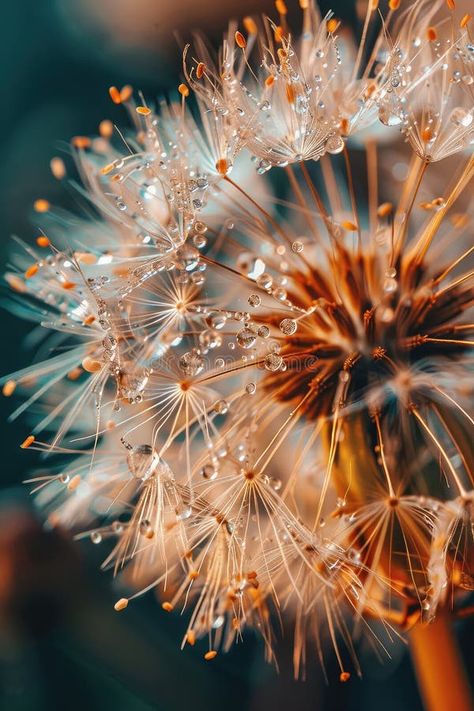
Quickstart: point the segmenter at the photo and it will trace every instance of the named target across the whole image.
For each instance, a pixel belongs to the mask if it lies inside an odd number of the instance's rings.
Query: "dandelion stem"
[[[415,161],[406,184],[407,188],[407,192],[405,192],[405,197],[411,194],[407,208],[404,211],[404,201],[402,197],[398,213],[403,220],[396,241],[396,248],[392,257],[392,264],[396,260],[398,255],[402,251],[407,233],[410,216],[426,170],[430,163],[415,156]]]
[[[328,214],[321,197],[318,192],[311,178],[308,170],[305,163],[301,160],[300,167],[302,172],[306,183],[309,189],[322,218],[324,221],[328,230],[330,237],[332,237],[331,231],[329,227],[329,218]]]
[[[357,204],[351,165],[349,153],[345,144],[343,152],[345,163],[349,191],[353,216],[355,220],[357,228],[358,242],[359,251],[361,248],[361,240],[362,240],[360,224],[357,208]]]
[[[459,711],[468,711],[473,708],[471,696],[463,665],[450,622],[448,611],[440,611],[435,620],[428,624],[417,624],[410,633],[410,646],[420,692],[425,706],[426,711],[445,711],[450,708]]]
[[[368,187],[369,217],[370,230],[374,235],[377,225],[377,205],[378,201],[377,160],[377,143],[373,140],[368,140],[366,147],[366,157],[367,165]]]

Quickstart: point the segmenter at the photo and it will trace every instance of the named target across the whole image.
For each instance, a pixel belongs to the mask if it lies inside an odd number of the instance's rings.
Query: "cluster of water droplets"
[[[463,34],[454,44],[450,39],[428,41],[416,36],[409,47],[395,47],[387,62],[388,75],[378,100],[380,121],[388,126],[396,126],[404,133],[416,152],[425,160],[438,160],[464,149],[474,142],[474,102],[471,86],[474,81],[472,71],[472,48]]]

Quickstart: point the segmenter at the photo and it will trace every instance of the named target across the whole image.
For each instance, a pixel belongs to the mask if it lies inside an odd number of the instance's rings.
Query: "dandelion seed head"
[[[309,651],[321,658],[329,641],[344,683],[361,671],[352,635],[362,625],[373,637],[372,618],[381,621],[390,635],[394,622],[432,618],[449,599],[454,607],[472,585],[473,476],[472,437],[472,249],[464,240],[472,226],[472,210],[455,204],[469,191],[473,175],[474,64],[468,17],[447,27],[437,11],[453,16],[455,3],[420,1],[403,10],[391,0],[382,25],[377,2],[368,3],[361,37],[353,37],[330,12],[323,18],[313,2],[301,0],[302,32],[289,30],[286,3],[276,2],[277,21],[246,16],[239,28],[232,22],[216,55],[199,36],[183,52],[183,80],[169,101],[135,103],[133,87],[109,87],[110,99],[127,110],[133,129],[123,130],[104,118],[96,138],[77,136],[71,143],[86,193],[99,215],[93,220],[64,217],[59,223],[45,197],[33,203],[39,237],[16,250],[6,278],[13,312],[38,324],[44,333],[35,362],[1,379],[3,396],[23,399],[12,417],[31,407],[40,416],[20,447],[54,453],[47,473],[39,472],[29,480],[50,525],[65,525],[96,545],[110,544],[103,568],[111,568],[127,594],[114,604],[117,612],[148,590],[156,589],[163,612],[185,611],[189,620],[182,646],[208,641],[203,657],[209,662],[253,629],[262,637],[267,661],[275,661],[279,616],[293,629],[295,674],[302,677]],[[53,157],[50,169],[59,181],[67,174],[66,164]],[[439,168],[450,155],[459,163],[453,175]],[[412,153],[409,161],[393,127],[400,130]],[[287,191],[273,198],[274,175]],[[385,182],[384,146],[390,143],[390,161]],[[363,178],[356,179],[355,166],[364,154]]]

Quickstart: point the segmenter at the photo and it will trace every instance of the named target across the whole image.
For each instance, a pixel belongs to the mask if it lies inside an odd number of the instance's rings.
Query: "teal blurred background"
[[[98,711],[203,710],[248,711],[304,709],[359,711],[382,708],[386,711],[422,709],[408,655],[400,644],[393,646],[393,662],[380,663],[372,656],[366,657],[364,679],[339,684],[336,664],[328,653],[328,687],[316,662],[309,664],[308,681],[295,683],[291,675],[291,634],[281,641],[279,648],[280,675],[264,663],[262,645],[249,634],[244,644],[206,664],[202,659],[203,647],[178,651],[185,622],[160,610],[151,593],[119,616],[112,608],[117,597],[110,574],[99,573],[100,551],[89,545],[73,544],[66,533],[43,531],[23,480],[35,463],[34,454],[18,448],[28,431],[28,422],[6,423],[13,401],[1,398],[0,551],[0,710],[11,711],[59,709]],[[65,154],[70,136],[94,134],[100,121],[106,117],[122,125],[126,115],[111,103],[106,89],[130,83],[151,98],[176,86],[180,63],[179,49],[172,37],[172,29],[180,23],[183,36],[188,25],[201,26],[218,38],[230,3],[179,3],[163,0],[19,0],[2,4],[1,81],[2,90],[0,183],[1,267],[7,265],[12,233],[31,243],[38,233],[31,205],[38,196],[72,210],[80,209],[81,200],[50,175],[50,157]],[[22,345],[29,327],[2,310],[1,374],[27,363],[29,355]],[[355,22],[353,3],[340,0],[331,4],[338,15]],[[242,15],[272,4],[243,0],[236,4]],[[467,654],[473,627],[466,625],[460,630]]]

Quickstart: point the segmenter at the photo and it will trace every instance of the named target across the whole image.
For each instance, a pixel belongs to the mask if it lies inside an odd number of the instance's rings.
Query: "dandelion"
[[[423,623],[463,612],[465,591],[473,588],[472,494],[474,471],[472,448],[473,247],[466,243],[473,215],[461,206],[474,175],[472,151],[473,67],[468,21],[458,23],[452,4],[419,2],[401,13],[392,1],[382,22],[376,3],[368,3],[357,45],[331,13],[323,18],[312,2],[302,2],[302,36],[290,32],[284,3],[278,2],[279,24],[251,17],[230,26],[217,59],[199,37],[185,52],[178,100],[149,106],[129,89],[110,89],[111,100],[127,107],[134,129],[116,136],[107,126],[96,138],[73,147],[89,197],[101,215],[94,223],[64,215],[55,221],[53,207],[40,215],[45,232],[35,248],[24,246],[6,275],[15,312],[42,327],[34,336],[39,354],[34,363],[2,379],[4,396],[28,393],[15,416],[34,403],[44,408],[27,447],[49,453],[48,471],[32,478],[51,525],[66,525],[95,543],[109,545],[104,566],[113,568],[125,593],[114,606],[121,611],[146,592],[155,589],[165,612],[188,615],[182,649],[207,642],[202,655],[209,662],[253,630],[262,636],[267,660],[277,659],[279,618],[294,630],[294,675],[303,677],[310,654],[324,662],[328,640],[344,683],[362,670],[356,642],[362,632],[383,650],[407,629],[415,641]],[[392,171],[377,140],[385,126],[399,126],[414,151],[400,190],[380,178]],[[255,177],[240,180],[236,160],[255,164]],[[456,153],[456,173],[437,166]],[[362,152],[365,145],[363,179],[357,178]],[[38,433],[51,433],[49,443],[38,440]],[[390,156],[404,148],[393,142]]]
[[[446,18],[439,23],[439,28],[431,24],[442,3],[419,2],[414,4],[403,24],[389,61],[389,79],[382,93],[379,115],[381,120],[389,125],[398,125],[419,157],[427,161],[437,161],[467,148],[474,142],[472,67],[473,57],[472,43],[466,27],[456,28],[451,32]],[[407,20],[410,28],[409,34],[404,31]]]

